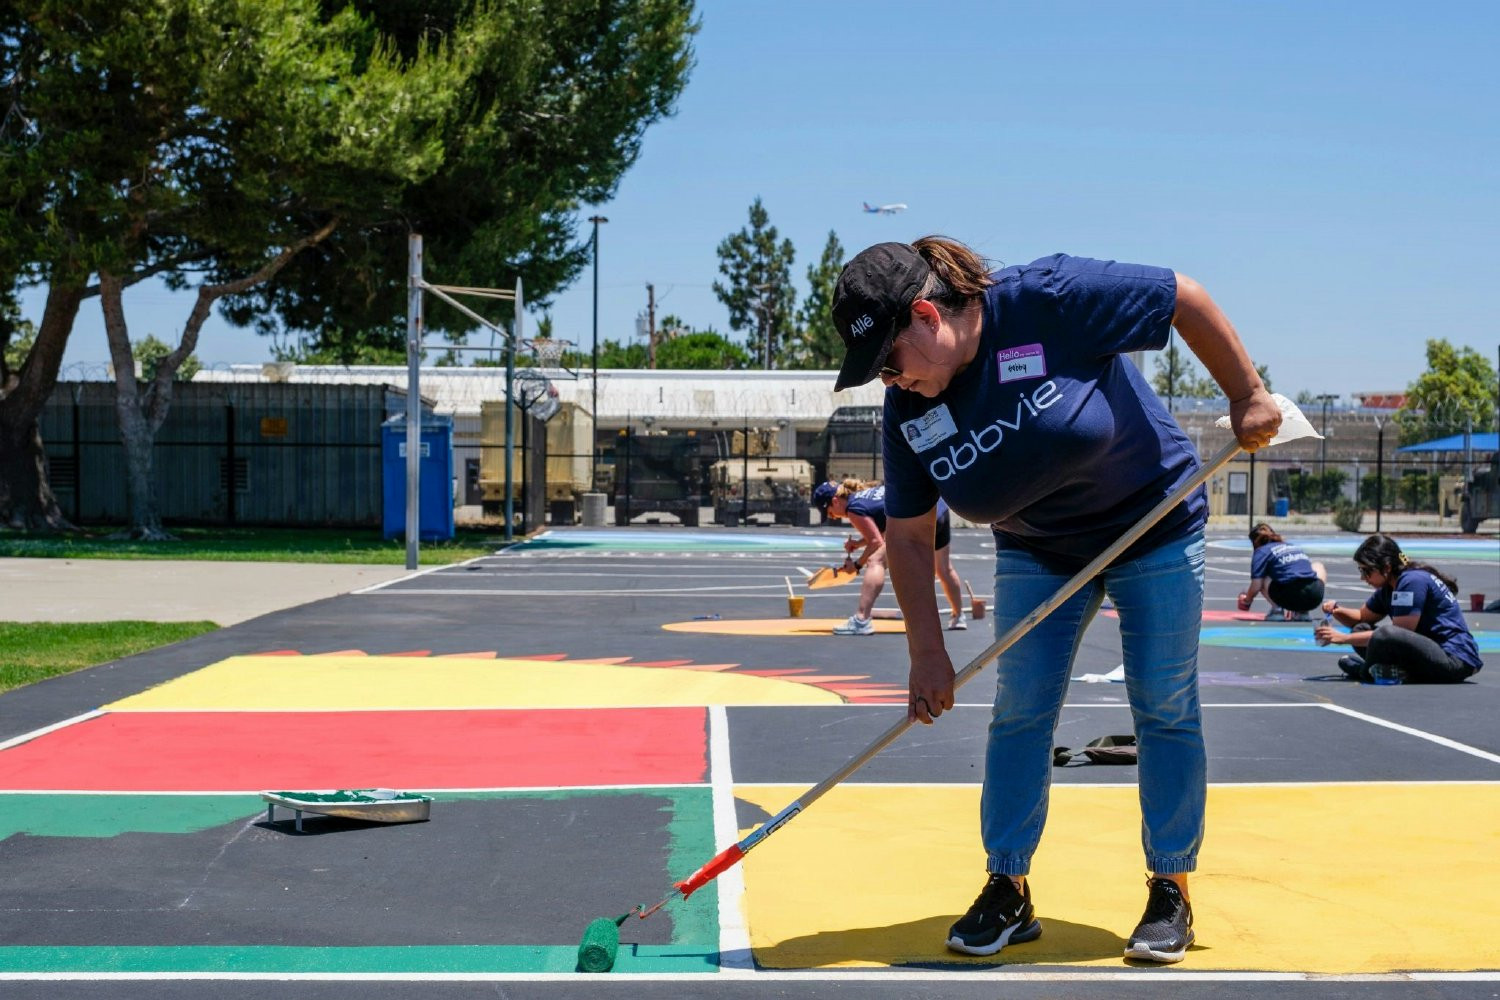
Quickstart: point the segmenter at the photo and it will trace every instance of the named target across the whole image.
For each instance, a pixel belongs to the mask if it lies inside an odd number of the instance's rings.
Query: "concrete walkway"
[[[80,560],[7,558],[0,561],[0,620],[18,622],[84,622],[122,620],[180,621],[209,620],[226,627],[272,612],[345,593],[406,575],[404,567],[371,565],[155,560]]]

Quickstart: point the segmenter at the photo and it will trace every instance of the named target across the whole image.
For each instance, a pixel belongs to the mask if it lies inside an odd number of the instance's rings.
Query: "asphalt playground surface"
[[[984,881],[976,810],[993,670],[980,672],[936,726],[915,728],[710,884],[645,920],[626,920],[615,970],[589,976],[573,969],[584,926],[672,894],[672,886],[851,758],[904,712],[905,644],[893,617],[872,637],[835,637],[828,630],[854,610],[856,586],[808,592],[804,574],[842,558],[839,529],[657,527],[555,530],[487,558],[383,582],[0,696],[0,997],[66,997],[372,997],[1025,997],[1222,997],[1500,997],[1500,941],[1493,929],[1500,889],[1500,612],[1469,615],[1488,667],[1465,685],[1378,687],[1346,682],[1307,624],[1266,622],[1233,607],[1250,563],[1242,532],[1211,533],[1200,675],[1211,780],[1207,837],[1193,888],[1198,942],[1180,966],[1126,964],[1120,950],[1145,901],[1133,767],[1055,767],[1049,823],[1031,876],[1043,937],[981,960],[946,952],[943,933]],[[1098,679],[1120,663],[1117,621],[1104,612],[1085,635],[1055,745],[1131,731],[1122,685]],[[381,787],[432,795],[431,821],[393,826],[307,815],[300,834],[283,809],[270,821],[260,791]],[[1500,542],[1409,536],[1403,547],[1457,577],[1463,590],[1500,598]],[[1351,604],[1368,594],[1350,563],[1356,535],[1292,536],[1329,568],[1329,595]],[[954,565],[987,604],[993,584],[988,532],[955,531]],[[988,618],[945,636],[958,667],[992,642]],[[788,616],[787,580],[806,601],[801,618]],[[889,586],[877,607],[895,611]]]

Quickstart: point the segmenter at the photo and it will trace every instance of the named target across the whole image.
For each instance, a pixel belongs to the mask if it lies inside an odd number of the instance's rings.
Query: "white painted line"
[[[1181,983],[1204,982],[1251,982],[1382,983],[1441,982],[1500,983],[1500,971],[1360,973],[1347,974],[1256,972],[1197,972],[1165,969],[1133,970],[1026,971],[1011,965],[1001,968],[962,968],[951,970],[772,970],[756,972],[756,982],[879,984],[893,982],[1065,982],[1069,983],[1171,981]],[[200,981],[331,982],[565,982],[577,984],[604,981],[587,973],[283,972],[183,972],[0,972],[0,981]],[[641,973],[615,972],[611,981],[618,983],[677,983],[722,981],[723,973]]]
[[[479,787],[417,788],[408,791],[426,794],[485,794],[489,793],[544,794],[578,791],[582,792],[613,791],[625,792],[659,790],[698,789],[703,788],[703,783],[659,783],[647,784],[544,786],[501,786]],[[263,789],[170,791],[164,790],[98,790],[76,789],[0,789],[0,795],[71,795],[94,796],[100,795],[121,796],[258,796]],[[304,789],[304,791],[332,792],[339,789]]]
[[[732,592],[763,591],[774,588],[784,588],[783,583],[758,585],[704,587],[690,588],[595,590],[569,590],[444,588],[376,591],[372,589],[353,593],[366,596],[436,597],[457,596],[476,596],[499,597],[531,596],[578,597],[601,596],[707,596],[715,592]]]
[[[1489,781],[1472,779],[1450,780],[1350,780],[1300,781],[1246,781],[1236,782],[1214,781],[1207,784],[1211,789],[1265,788],[1357,788],[1393,786],[1402,787],[1461,786],[1494,787],[1500,784],[1500,780]],[[981,782],[943,782],[939,781],[899,782],[862,781],[851,777],[844,785],[865,788],[913,790],[967,788],[978,789],[983,787]],[[741,781],[735,786],[744,789],[777,789],[791,787],[812,787],[813,782],[788,780],[760,782]],[[1122,782],[1090,782],[1067,787],[1080,789],[1137,788],[1138,782],[1133,780]]]
[[[1337,705],[1323,703],[1322,707],[1330,711],[1409,735],[1495,763],[1500,764],[1500,756],[1432,733],[1406,726]]]
[[[736,815],[727,711],[724,705],[716,705],[709,708],[709,757],[716,853],[722,851],[738,841],[738,824]],[[745,889],[742,865],[736,864],[717,877],[718,908],[721,972],[728,975],[743,976],[755,973],[743,900]]]
[[[95,709],[48,726],[35,730],[0,743],[0,751],[5,750],[32,740],[69,726],[83,722],[104,714],[103,709]]]
[[[425,575],[455,566],[464,566],[478,561],[487,557],[479,556],[458,563],[439,565],[422,569],[404,576],[349,592],[353,594],[365,594],[375,592],[392,585],[412,580]]]

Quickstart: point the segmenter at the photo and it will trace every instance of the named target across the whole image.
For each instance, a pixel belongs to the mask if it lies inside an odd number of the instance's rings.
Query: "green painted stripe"
[[[555,973],[575,971],[578,950],[575,946],[427,946],[328,948],[265,946],[113,947],[0,947],[0,972],[15,973],[308,973]],[[711,972],[718,968],[718,953],[700,948],[622,944],[613,973]]]
[[[195,833],[264,812],[265,806],[257,796],[237,795],[205,796],[166,796],[95,794],[23,794],[0,796],[0,841],[19,833],[39,837],[105,838],[130,833]]]
[[[189,947],[0,947],[0,971],[135,972],[223,971],[228,972],[572,972],[577,958],[577,944],[547,946],[403,946],[360,948],[314,948],[259,946]],[[97,795],[28,793],[1,796],[0,840],[17,833],[56,837],[109,837],[129,832],[190,833],[261,814],[265,805],[257,795]],[[656,789],[519,790],[498,792],[431,793],[436,800],[536,798],[550,800],[648,795],[666,800],[669,877],[682,879],[715,855],[711,788],[700,787]],[[652,919],[672,921],[672,945],[621,945],[616,971],[654,972],[713,971],[718,961],[717,887],[712,882],[687,901],[678,901]],[[616,909],[598,915],[614,917],[639,902],[653,904],[673,889],[667,881],[655,899],[606,901]],[[578,878],[606,877],[610,858],[603,856],[598,873],[578,872]]]

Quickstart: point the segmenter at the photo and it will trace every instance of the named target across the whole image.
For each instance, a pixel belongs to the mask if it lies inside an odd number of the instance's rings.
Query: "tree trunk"
[[[147,389],[147,402],[143,403],[135,375],[134,362],[122,305],[123,282],[116,275],[100,272],[101,305],[114,373],[116,392],[115,405],[118,429],[126,460],[126,478],[128,525],[123,535],[132,539],[152,541],[171,540],[172,536],[163,528],[157,503],[154,479],[154,434],[156,429],[148,419],[147,410],[153,389]]]
[[[55,386],[66,344],[85,292],[84,283],[56,280],[50,285],[42,319],[34,345],[19,370],[15,384],[8,391],[0,390],[0,524],[22,531],[59,532],[76,530],[63,514],[48,483],[46,461],[38,424],[39,415]]]
[[[227,295],[240,293],[274,277],[298,252],[327,238],[339,224],[337,218],[325,222],[319,229],[288,246],[250,275],[222,284],[200,286],[179,345],[160,361],[143,394],[135,378],[134,361],[121,297],[126,282],[119,276],[101,271],[99,284],[107,338],[115,373],[117,422],[127,462],[128,537],[143,540],[172,540],[161,521],[154,480],[154,438],[170,410],[175,376],[196,346],[201,329],[215,302]]]

